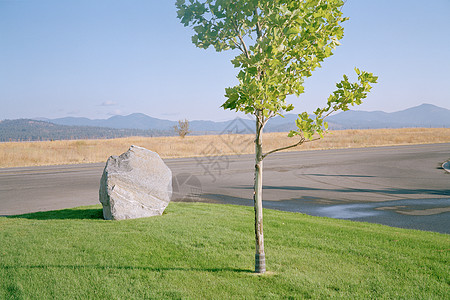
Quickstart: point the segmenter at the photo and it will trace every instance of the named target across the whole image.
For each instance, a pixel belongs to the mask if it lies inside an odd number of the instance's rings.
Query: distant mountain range
[[[357,111],[351,110],[330,116],[327,120],[331,129],[357,129],[380,128],[424,127],[450,127],[450,110],[429,104],[422,104],[422,105],[397,112],[389,113],[378,111],[369,112],[365,111]],[[164,130],[171,130],[178,122],[154,118],[140,113],[135,113],[127,116],[114,116],[108,119],[93,119],[68,117],[55,119],[38,119],[56,124],[74,126],[88,126],[105,127],[121,129]],[[198,132],[220,132],[224,130],[233,123],[233,120],[223,122],[205,121],[191,121],[189,124],[191,130]],[[277,117],[269,121],[266,127],[266,131],[287,131],[295,128],[295,124],[296,114],[287,114],[285,118]],[[254,126],[254,121],[247,119],[240,120],[252,129]]]
[[[427,127],[428,128],[450,128],[450,110],[429,104],[422,104],[422,105],[391,113],[387,113],[382,111],[371,111],[373,112],[351,110],[338,113],[327,118],[326,120],[329,124],[329,128],[333,130],[354,129],[369,129],[392,128]],[[295,120],[298,115],[286,115],[286,118],[275,118],[268,123],[268,131],[288,131],[295,128]]]
[[[162,130],[169,130],[173,131],[173,126],[177,125],[178,121],[173,121],[155,118],[149,116],[141,113],[135,113],[125,116],[121,116],[119,115],[111,117],[107,119],[91,119],[79,117],[69,117],[53,119],[40,118],[36,118],[36,120],[45,121],[56,124],[71,126],[87,126],[104,127],[120,129]],[[224,130],[233,120],[224,122],[204,121],[190,121],[189,126],[190,130],[200,132],[215,132]],[[249,124],[253,124],[253,122],[249,122]],[[245,122],[251,120],[244,120]]]
[[[0,142],[11,141],[29,141],[52,140],[92,139],[105,139],[135,136],[142,136],[146,137],[157,136],[163,136],[174,135],[174,131],[154,130],[126,129],[118,129],[102,127],[84,126],[71,126],[55,124],[50,122],[27,119],[19,119],[17,120],[8,120],[0,121]]]
[[[106,119],[94,119],[71,117],[52,119],[38,118],[34,120],[8,120],[0,121],[0,141],[15,140],[39,140],[62,139],[97,138],[109,138],[129,136],[150,136],[175,135],[173,127],[179,122],[150,117],[140,112],[126,116],[116,116]],[[439,128],[450,127],[450,110],[429,104],[422,105],[393,113],[388,113],[380,111],[346,111],[331,116],[327,119],[330,129],[338,130],[343,129],[365,129],[388,128],[419,127],[434,127]],[[244,133],[250,133],[254,131],[254,121],[249,119],[237,119],[223,122],[205,121],[191,121],[189,125],[194,134]],[[266,126],[265,131],[270,132],[288,131],[295,128],[296,114],[287,114],[285,118],[277,117],[270,120]]]
[[[450,110],[429,104],[423,104],[421,105],[397,112],[389,113],[378,111],[369,112],[361,111],[348,111],[340,113],[330,117],[328,121],[336,129],[349,129],[353,128],[357,129],[366,128],[392,128],[415,127],[433,127],[438,128],[445,127],[450,127]]]

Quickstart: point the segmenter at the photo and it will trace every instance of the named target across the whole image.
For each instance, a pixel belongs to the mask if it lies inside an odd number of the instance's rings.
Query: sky
[[[0,0],[0,119],[80,117],[103,119],[116,115],[143,113],[156,118],[175,120],[183,119],[225,121],[240,115],[220,107],[224,100],[224,88],[237,85],[237,71],[229,61],[239,53],[231,51],[218,52],[196,48],[191,41],[192,29],[182,25],[176,17],[175,0]],[[347,0],[342,12],[351,19],[343,24],[345,36],[332,56],[324,61],[321,68],[305,81],[305,93],[298,97],[292,96],[287,99],[294,104],[296,113],[309,112],[326,104],[326,100],[345,73],[355,80],[354,67],[373,73],[380,78],[364,102],[354,110],[394,112],[427,103],[450,109],[450,0]]]

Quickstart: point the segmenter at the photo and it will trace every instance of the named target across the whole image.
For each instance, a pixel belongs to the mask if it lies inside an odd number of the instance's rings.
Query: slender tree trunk
[[[263,227],[262,195],[262,176],[263,160],[262,145],[262,131],[263,127],[262,120],[262,114],[258,112],[256,123],[255,155],[255,166],[254,189],[254,199],[255,221],[255,235],[256,243],[255,266],[255,273],[266,273],[264,244]]]

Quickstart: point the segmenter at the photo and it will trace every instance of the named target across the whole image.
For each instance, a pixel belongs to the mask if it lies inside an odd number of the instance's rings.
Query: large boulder
[[[103,215],[106,220],[113,220],[132,219],[137,218],[161,215],[167,206],[171,198],[172,192],[172,174],[170,170],[157,153],[138,146],[131,146],[128,151],[119,156],[111,156],[107,162],[101,179],[99,193],[99,199],[103,206]]]

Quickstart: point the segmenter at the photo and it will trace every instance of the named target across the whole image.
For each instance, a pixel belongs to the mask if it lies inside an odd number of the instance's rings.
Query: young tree
[[[256,119],[254,195],[256,252],[255,259],[255,272],[262,273],[266,272],[262,216],[262,177],[263,159],[271,153],[298,146],[308,141],[323,137],[327,129],[327,123],[323,120],[333,112],[340,110],[348,110],[349,105],[359,105],[371,88],[371,83],[376,83],[377,77],[370,73],[355,68],[358,78],[357,82],[351,83],[345,74],[342,81],[336,84],[337,89],[329,96],[327,105],[314,111],[314,118],[305,112],[298,115],[296,122],[297,129],[289,132],[289,136],[299,138],[292,146],[277,148],[263,154],[262,141],[263,129],[269,119],[293,110],[293,105],[286,102],[286,98],[289,94],[298,96],[304,92],[303,82],[316,68],[320,67],[323,60],[331,55],[343,35],[341,23],[348,19],[342,16],[341,9],[344,3],[342,0],[218,0],[177,0],[178,17],[183,25],[193,27],[195,33],[191,40],[197,47],[206,49],[211,46],[218,52],[226,50],[238,50],[239,54],[232,60],[233,65],[240,70],[237,76],[240,84],[225,89],[226,102],[221,107],[254,115]]]
[[[189,121],[186,119],[182,120],[180,120],[178,121],[178,125],[173,126],[174,129],[177,134],[182,138],[183,138],[188,134],[190,133],[189,128]]]

